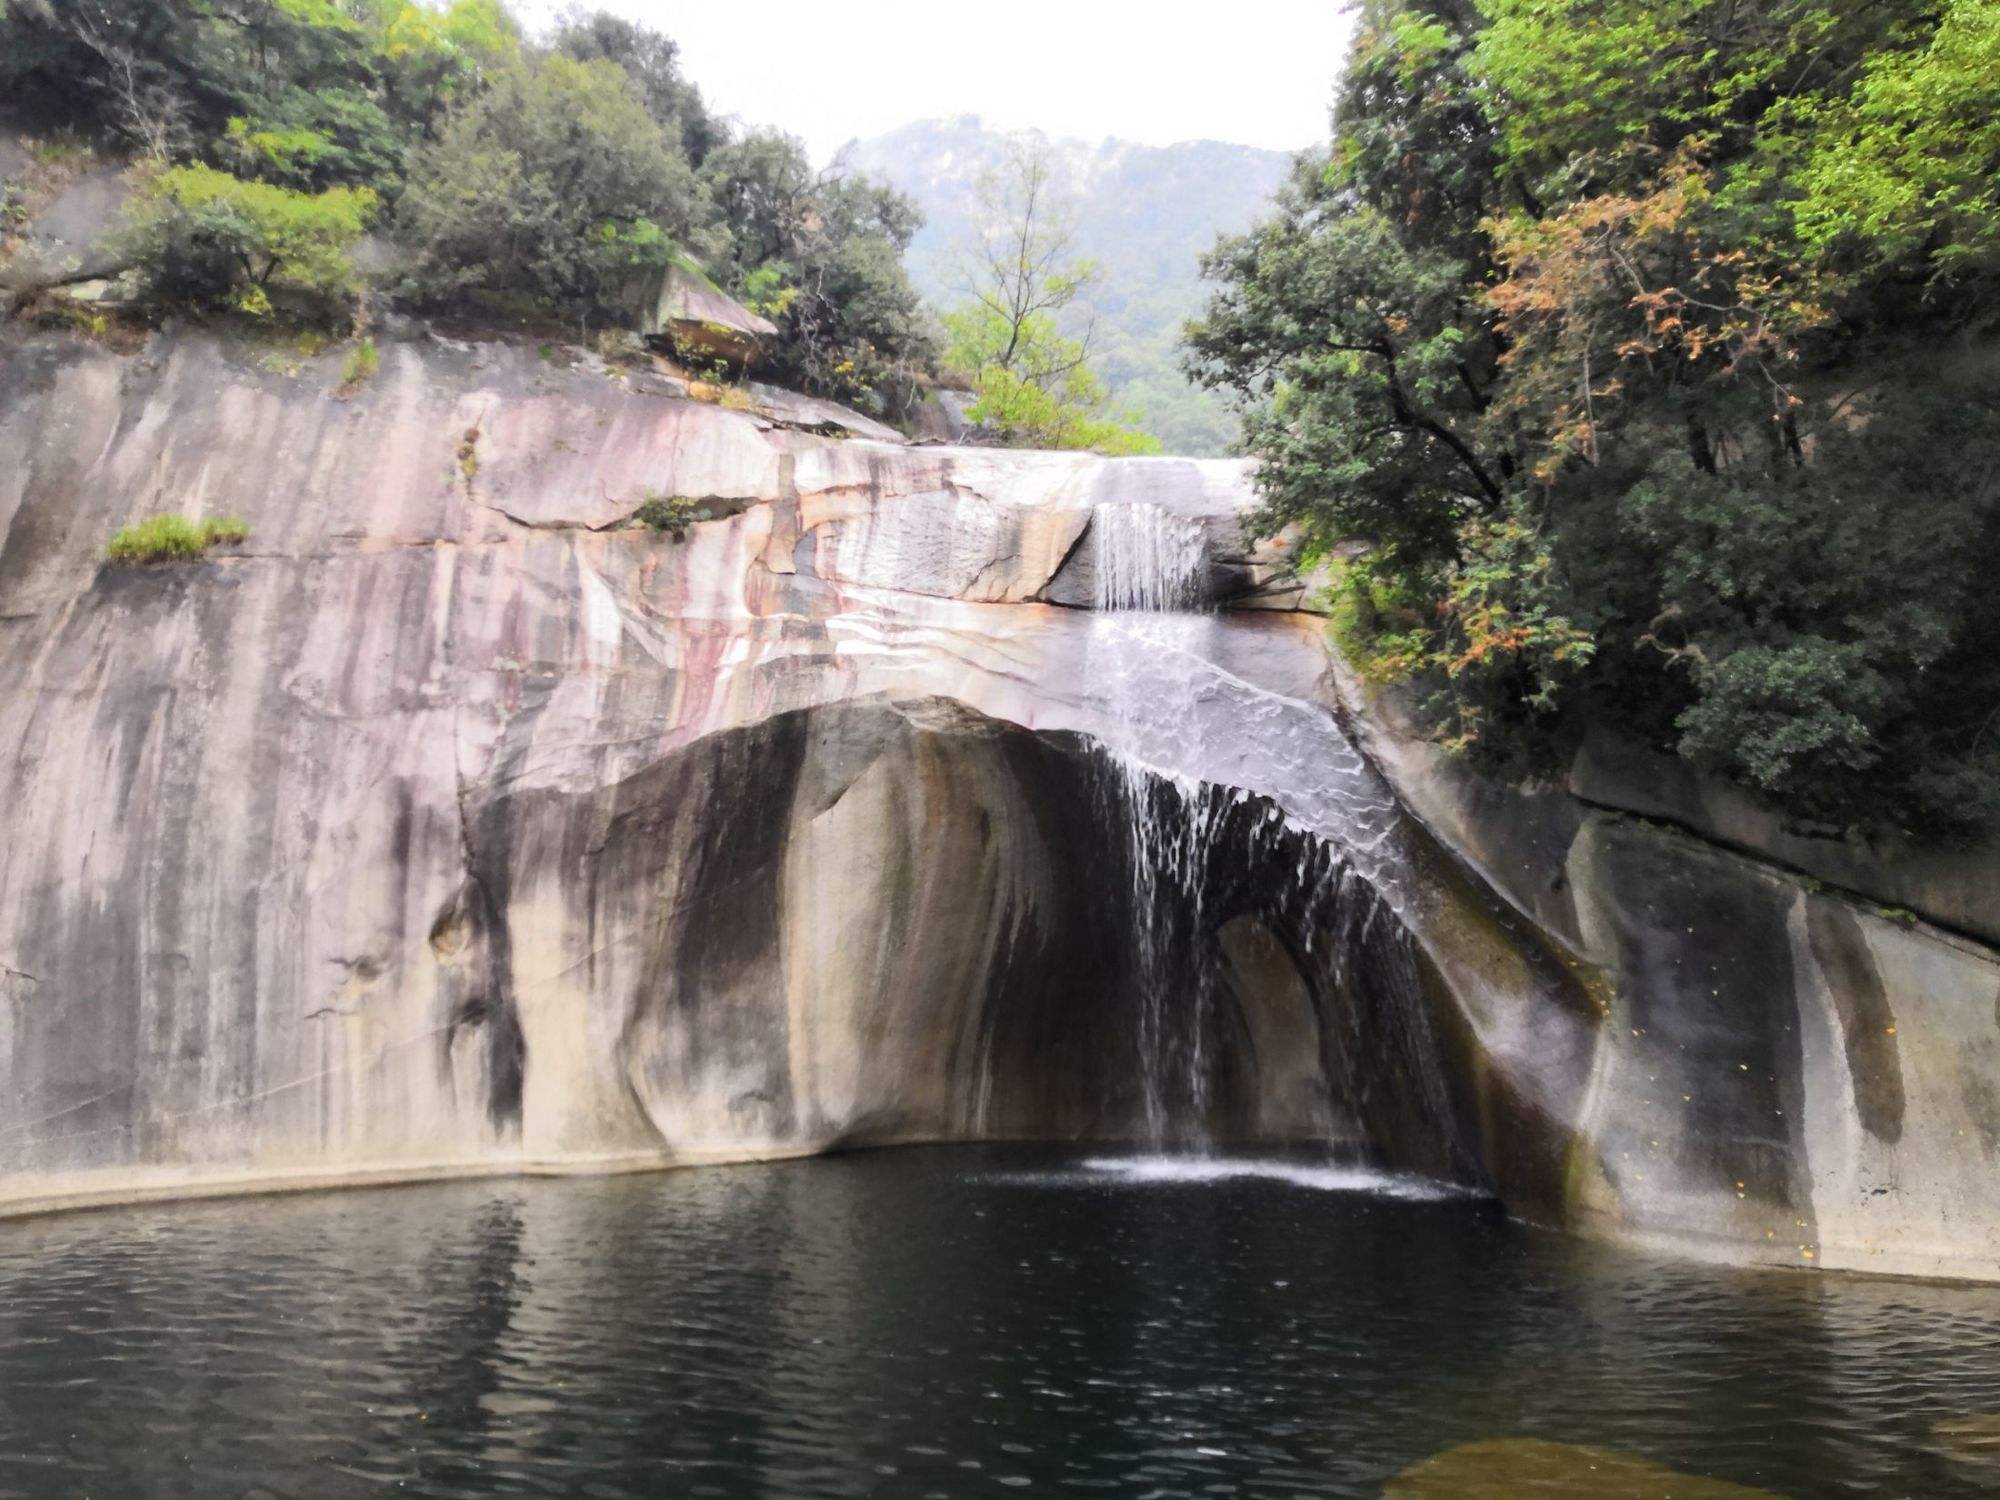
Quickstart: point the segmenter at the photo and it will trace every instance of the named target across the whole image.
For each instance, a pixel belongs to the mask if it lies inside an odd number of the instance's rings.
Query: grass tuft
[[[106,550],[110,561],[121,564],[142,564],[198,558],[215,545],[238,545],[249,537],[249,525],[236,517],[209,518],[197,523],[175,515],[156,516],[120,529],[112,538]]]
[[[379,352],[372,338],[364,338],[354,346],[347,356],[342,368],[341,393],[352,393],[374,376],[379,368]]]

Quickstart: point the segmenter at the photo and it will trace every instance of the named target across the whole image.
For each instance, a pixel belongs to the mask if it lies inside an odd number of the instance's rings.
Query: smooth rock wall
[[[1245,546],[1235,519],[1252,498],[1244,465],[939,449],[834,437],[684,398],[642,372],[558,367],[520,344],[397,343],[359,393],[337,395],[339,354],[308,361],[179,333],[127,358],[66,339],[13,339],[0,359],[0,1211],[141,1195],[472,1171],[606,1169],[933,1138],[1128,1138],[1144,1116],[1131,842],[1102,745],[1145,767],[1160,825],[1199,832],[1163,919],[1168,969],[1189,979],[1166,1037],[1161,1084],[1186,1126],[1218,1138],[1334,1142],[1488,1189],[1529,1218],[1733,1261],[2000,1278],[2000,964],[1971,921],[1934,926],[1562,787],[1512,788],[1465,777],[1351,694],[1352,741],[1329,713],[1324,636],[1274,552]],[[1157,503],[1209,532],[1214,594],[1256,608],[1162,622],[1090,614],[1092,510]],[[244,516],[250,540],[192,563],[114,570],[102,550],[116,527],[158,513]],[[678,542],[630,523],[647,493],[693,497],[712,513]],[[1977,892],[1925,876],[1977,919]]]
[[[62,340],[30,341],[0,362],[0,1059],[0,1205],[451,1171],[653,1164],[906,1139],[1132,1135],[1138,1115],[1119,848],[1081,732],[1091,726],[1086,616],[1032,603],[1075,551],[1096,495],[1125,483],[1104,459],[845,444],[548,362],[517,346],[392,345],[377,378],[348,400],[334,396],[337,357],[276,374],[269,351],[167,336],[133,359]],[[101,561],[113,529],[159,512],[245,517],[250,541],[193,563],[120,569]],[[1239,1048],[1212,1125],[1224,1133],[1319,1134],[1330,1115],[1289,1058],[1271,1099]],[[678,542],[623,524],[647,492],[696,496],[717,515]],[[1217,486],[1201,466],[1150,463],[1144,488],[1213,505]],[[1313,1030],[1295,1007],[1262,1005],[1259,1035]]]
[[[1514,786],[1481,778],[1425,743],[1394,698],[1370,691],[1343,670],[1339,681],[1349,723],[1404,805],[1487,891],[1562,949],[1603,1009],[1603,1024],[1497,1054],[1483,1037],[1461,1071],[1534,1093],[1544,1125],[1527,1135],[1569,1140],[1563,1193],[1536,1215],[1608,1238],[1735,1262],[2000,1280],[2000,952],[1982,942],[1673,824],[1610,809],[1558,785]],[[1942,887],[1953,915],[1990,917],[1991,856],[1969,851],[1931,860],[1978,873]],[[1851,846],[1838,855],[1848,872],[1887,889],[1925,879],[1891,865],[1874,868]],[[1524,1013],[1544,1030],[1562,1012],[1545,1003]]]

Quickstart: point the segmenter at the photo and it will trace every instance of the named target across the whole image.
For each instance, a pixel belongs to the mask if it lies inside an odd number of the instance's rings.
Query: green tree
[[[932,325],[905,271],[903,256],[922,220],[909,198],[863,178],[813,172],[802,143],[776,132],[755,132],[712,149],[701,173],[728,240],[717,269],[731,289],[780,326],[780,341],[767,362],[766,374],[809,391],[900,416],[916,398],[937,355]]]
[[[1824,250],[1861,250],[1872,262],[1922,266],[1931,261],[1938,272],[1954,276],[1989,272],[2000,245],[2000,116],[1995,110],[1996,78],[2000,78],[2000,7],[1989,0],[1953,0],[1924,45],[1874,53],[1850,96],[1824,99],[1802,113],[1812,128],[1813,146],[1804,165],[1797,217],[1807,245]]]
[[[565,13],[552,41],[556,51],[579,61],[605,60],[619,65],[635,80],[649,113],[678,141],[691,164],[699,168],[710,153],[729,139],[727,127],[709,112],[699,90],[681,71],[678,45],[668,37],[652,29],[604,11],[587,12],[574,7]]]
[[[333,315],[359,289],[348,253],[365,228],[376,201],[368,188],[333,188],[314,194],[238,179],[216,169],[197,165],[162,170],[134,198],[124,237],[152,297],[172,305],[233,308],[254,313],[270,311],[272,294],[296,294],[311,300],[307,310]]]
[[[578,317],[596,316],[615,304],[624,279],[635,271],[663,266],[676,251],[703,255],[715,244],[707,198],[684,157],[648,112],[631,77],[615,64],[553,56],[506,66],[473,98],[447,116],[438,138],[415,153],[398,227],[418,256],[409,289],[429,303],[475,294],[513,295]]]
[[[966,253],[967,302],[946,317],[948,367],[970,383],[977,396],[967,415],[1010,445],[1133,453],[1157,451],[1159,441],[1134,430],[1109,411],[1105,390],[1090,364],[1092,329],[1087,322],[1080,336],[1066,336],[1058,319],[1078,302],[1096,275],[1095,266],[1075,256],[1073,222],[1046,151],[1030,140],[1011,142],[1005,163],[981,181],[978,223]]]
[[[1294,529],[1300,554],[1310,562],[1358,540],[1371,550],[1354,579],[1368,578],[1402,620],[1385,662],[1439,679],[1439,717],[1454,744],[1494,738],[1499,722],[1546,713],[1588,653],[1573,648],[1577,626],[1553,606],[1539,522],[1514,501],[1517,455],[1487,424],[1501,385],[1501,343],[1482,291],[1494,268],[1486,218],[1502,203],[1496,135],[1479,105],[1479,82],[1470,70],[1478,19],[1468,4],[1434,3],[1365,6],[1335,109],[1335,145],[1302,158],[1271,219],[1249,235],[1223,241],[1204,265],[1218,286],[1205,316],[1189,326],[1190,373],[1206,385],[1235,392],[1244,409],[1246,446],[1261,458],[1262,530]],[[1523,635],[1506,605],[1511,591],[1539,625]],[[1510,591],[1504,566],[1510,559],[1529,565]]]
[[[740,138],[707,110],[670,37],[604,12],[569,11],[546,45],[526,44],[506,0],[27,0],[0,11],[0,85],[33,127],[66,127],[138,149],[158,183],[130,240],[153,295],[194,307],[261,306],[275,292],[349,293],[346,225],[379,204],[408,261],[396,293],[420,305],[530,306],[588,322],[627,319],[638,276],[692,256],[782,330],[764,374],[896,417],[926,388],[936,359],[936,329],[907,278],[902,259],[921,220],[908,198],[858,177],[813,172],[798,142],[763,131]]]
[[[2000,566],[1992,407],[1976,396],[1993,378],[1977,349],[1994,320],[1994,118],[2000,109],[1995,0],[1849,5],[1812,0],[1370,0],[1336,107],[1336,145],[1303,167],[1270,221],[1211,258],[1218,291],[1189,338],[1196,372],[1243,404],[1271,527],[1296,526],[1308,554],[1365,546],[1346,571],[1342,630],[1376,669],[1426,682],[1442,738],[1481,754],[1558,754],[1587,723],[1612,723],[1746,783],[1814,825],[1867,821],[1936,832],[2000,812],[2000,656],[1974,580]]]
[[[75,125],[124,139],[149,156],[200,157],[244,175],[311,190],[345,184],[394,195],[410,139],[425,130],[450,96],[475,84],[482,68],[500,62],[518,46],[518,29],[499,0],[455,0],[439,9],[410,0],[78,0],[38,3],[0,18],[0,77],[33,119]]]

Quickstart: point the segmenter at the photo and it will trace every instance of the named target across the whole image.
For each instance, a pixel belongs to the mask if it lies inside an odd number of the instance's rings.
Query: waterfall
[[[1476,1157],[1459,1137],[1425,1000],[1421,936],[1427,898],[1409,880],[1413,835],[1394,800],[1323,704],[1243,679],[1230,664],[1244,641],[1208,604],[1207,530],[1200,518],[1146,500],[1095,505],[1090,526],[1094,581],[1082,686],[1092,707],[1104,810],[1131,914],[1126,959],[1135,1009],[1132,1044],[1147,1144],[1159,1149],[1204,1150],[1218,1100],[1211,1097],[1225,1015],[1215,931],[1241,902],[1229,871],[1246,861],[1292,866],[1270,898],[1328,984],[1326,1068],[1338,1105],[1360,1125],[1438,1144],[1421,1169],[1477,1181]],[[1265,811],[1249,813],[1250,786]]]
[[[1095,555],[1095,606],[1100,612],[1139,611],[1157,612],[1189,609],[1202,602],[1207,560],[1204,532],[1200,524],[1150,503],[1098,504],[1091,523]]]
[[[1207,684],[1199,645],[1214,621],[1198,610],[1206,595],[1207,541],[1201,524],[1150,502],[1099,504],[1092,513],[1096,609],[1089,649],[1089,674],[1108,712],[1104,749],[1111,822],[1124,829],[1131,880],[1133,971],[1138,990],[1137,1059],[1148,1139],[1154,1144],[1200,1142],[1208,1103],[1206,1039],[1213,1007],[1207,964],[1186,961],[1187,928],[1200,932],[1209,845],[1220,803],[1205,788],[1164,775],[1158,768],[1188,763],[1186,739],[1200,732],[1188,709]]]

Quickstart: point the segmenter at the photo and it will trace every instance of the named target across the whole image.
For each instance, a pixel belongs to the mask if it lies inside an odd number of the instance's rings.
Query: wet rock
[[[1977,939],[1897,916],[1689,826],[1635,817],[1579,798],[1563,785],[1507,785],[1479,777],[1423,741],[1393,697],[1370,692],[1342,669],[1338,678],[1349,725],[1403,802],[1517,919],[1549,938],[1604,1011],[1582,1048],[1583,1067],[1525,1039],[1560,1012],[1532,1005],[1505,1029],[1478,1026],[1462,1071],[1538,1098],[1538,1135],[1566,1158],[1561,1195],[1535,1215],[1604,1237],[1718,1260],[2000,1280],[2000,1130],[1994,1122],[2000,1043],[1989,997],[2000,987],[2000,952]],[[1521,1189],[1499,1170],[1502,1192],[1517,1200]]]
[[[1776,1500],[1771,1492],[1677,1471],[1641,1458],[1609,1450],[1527,1438],[1509,1438],[1463,1445],[1427,1459],[1391,1479],[1384,1489],[1385,1500],[1524,1500],[1538,1495],[1567,1500]]]
[[[240,1185],[745,1157],[856,1142],[994,1135],[1130,1137],[1138,1114],[1124,930],[1086,739],[1104,710],[1083,691],[1089,619],[1015,603],[1047,587],[1074,543],[1107,462],[1085,455],[965,453],[816,437],[712,406],[642,394],[601,370],[554,368],[525,345],[434,340],[385,347],[378,376],[340,400],[332,367],[274,376],[251,349],[175,335],[132,361],[58,338],[17,344],[0,363],[0,698],[21,711],[0,716],[0,949],[12,971],[0,999],[0,1199],[11,1207]],[[123,523],[165,509],[244,516],[252,540],[225,556],[142,572],[103,567],[104,541]],[[1299,1063],[1229,1053],[1217,1133],[1317,1128],[1259,1080]],[[674,539],[626,524],[646,492],[697,498],[715,516]],[[1300,681],[1317,671],[1310,636],[1273,635],[1261,655]],[[1313,1020],[1266,1006],[1253,1028],[1218,1019],[1218,1035],[1310,1036]]]
[[[2000,1412],[1943,1419],[1933,1424],[1929,1432],[1939,1451],[1957,1466],[1986,1474],[1989,1479],[2000,1478]]]

